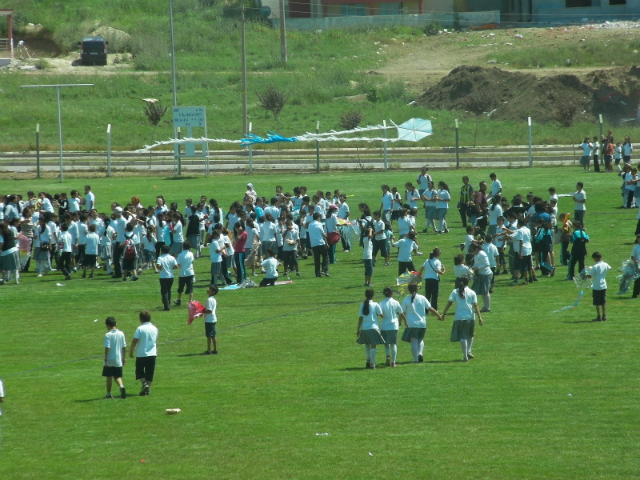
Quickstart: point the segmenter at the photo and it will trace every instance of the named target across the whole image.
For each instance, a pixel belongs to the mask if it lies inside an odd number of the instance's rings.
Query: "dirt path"
[[[388,64],[374,71],[392,80],[402,80],[409,89],[416,92],[422,92],[435,84],[455,68],[464,65],[492,66],[489,60],[491,55],[506,49],[537,45],[541,48],[550,48],[562,43],[576,43],[588,40],[605,41],[609,38],[625,35],[640,35],[637,25],[622,21],[621,24],[605,28],[601,25],[591,25],[545,28],[509,29],[478,31],[438,35],[434,37],[422,37],[410,43],[390,42],[385,51]],[[604,67],[578,68],[569,68],[562,66],[551,68],[519,69],[497,64],[502,69],[534,74],[540,77],[568,73],[580,76]]]

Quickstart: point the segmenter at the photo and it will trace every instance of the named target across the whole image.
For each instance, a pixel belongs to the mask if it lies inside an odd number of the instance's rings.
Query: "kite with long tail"
[[[244,147],[259,144],[267,144],[281,142],[295,142],[316,141],[320,142],[331,141],[342,141],[347,142],[362,141],[371,142],[376,141],[391,142],[404,141],[417,142],[433,134],[431,121],[417,118],[413,118],[399,125],[390,120],[390,125],[379,125],[363,127],[357,127],[353,129],[340,131],[333,131],[322,133],[314,133],[308,132],[304,134],[292,137],[286,137],[270,131],[266,137],[260,137],[251,133],[240,140],[235,140],[215,138],[190,138],[172,139],[165,141],[159,141],[151,145],[147,145],[141,149],[137,150],[137,153],[146,153],[159,146],[192,143],[221,143],[238,144]],[[397,137],[382,137],[344,136],[351,134],[360,134],[380,130],[397,130]]]

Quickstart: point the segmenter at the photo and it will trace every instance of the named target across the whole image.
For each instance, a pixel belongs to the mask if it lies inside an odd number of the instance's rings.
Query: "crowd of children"
[[[406,327],[401,339],[410,343],[414,362],[422,361],[427,312],[444,319],[438,311],[440,276],[448,274],[438,247],[432,249],[426,261],[414,265],[414,255],[420,255],[418,234],[448,234],[447,214],[454,196],[444,180],[436,184],[424,167],[417,179],[418,188],[408,181],[402,196],[395,187],[383,184],[380,208],[374,212],[367,203],[358,203],[359,214],[352,216],[346,195],[338,190],[310,193],[305,186],[294,187],[292,194],[278,186],[270,199],[259,196],[250,182],[243,196],[224,212],[213,198],[186,199],[183,211],[176,202],[167,205],[163,196],[158,194],[154,205],[143,206],[137,196],[124,206],[114,202],[99,213],[90,185],[85,186],[85,198],[74,189],[70,195],[27,192],[25,200],[19,195],[0,196],[0,237],[2,280],[19,283],[20,272],[28,272],[33,263],[39,278],[58,269],[68,281],[81,269],[83,277],[93,278],[97,267],[115,279],[137,281],[147,269],[158,273],[163,310],[182,305],[183,292],[192,301],[195,278],[194,262],[209,248],[210,275],[205,320],[208,343],[207,354],[217,353],[215,334],[215,295],[220,287],[235,283],[245,283],[259,271],[264,274],[258,286],[273,286],[280,277],[303,276],[297,259],[313,256],[315,277],[330,277],[329,265],[336,263],[336,245],[341,244],[344,252],[350,252],[357,241],[362,248],[366,299],[360,308],[357,342],[366,346],[368,367],[376,368],[376,345],[385,345],[388,365],[396,366],[398,329],[403,321]],[[548,200],[533,194],[514,196],[509,202],[495,173],[490,174],[490,182],[480,181],[476,192],[465,175],[456,206],[466,235],[460,246],[463,253],[454,257],[455,290],[450,293],[443,315],[454,305],[457,309],[450,340],[462,343],[463,361],[472,358],[473,318],[492,311],[491,296],[497,275],[510,274],[514,285],[538,282],[538,276],[553,277],[559,265],[568,266],[567,280],[583,272],[589,238],[584,227],[587,198],[582,182],[570,196],[574,203],[573,213],[558,213],[558,194],[550,187]],[[375,304],[372,280],[379,257],[384,266],[390,266],[392,247],[397,249],[397,275],[415,271],[424,284],[424,296],[419,294],[417,284],[409,284],[410,295],[400,303],[394,301],[392,288],[384,288],[384,301]],[[620,150],[625,160],[623,190],[637,182],[637,172],[629,166],[631,143],[627,140]],[[600,288],[606,291],[605,266],[591,270]],[[594,299],[600,321],[606,320],[604,293]],[[175,269],[178,273],[177,299],[171,302]],[[424,209],[424,228],[420,228],[419,207]],[[561,244],[558,264],[552,247]],[[477,297],[482,297],[482,309],[478,308]]]

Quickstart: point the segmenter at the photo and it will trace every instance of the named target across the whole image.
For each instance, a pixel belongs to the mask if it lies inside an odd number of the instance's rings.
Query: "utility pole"
[[[286,31],[286,25],[285,18],[286,16],[285,11],[284,0],[279,0],[280,18],[280,26],[281,48],[281,58],[283,63],[287,63],[288,59],[287,58]]]
[[[244,0],[242,0],[241,15],[241,35],[242,65],[242,107],[243,129],[243,135],[247,135],[248,132],[247,127],[247,78],[246,55],[246,34],[245,7]]]

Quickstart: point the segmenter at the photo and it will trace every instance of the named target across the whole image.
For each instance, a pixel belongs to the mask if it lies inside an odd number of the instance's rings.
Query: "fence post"
[[[458,169],[460,168],[459,147],[459,124],[458,119],[455,119],[455,137],[456,149],[455,148],[456,155],[456,168]]]
[[[108,124],[107,131],[107,177],[111,177],[111,124]]]
[[[37,178],[40,178],[41,174],[40,163],[40,126],[41,125],[37,124],[36,129],[36,152],[37,174]]]
[[[388,169],[388,157],[387,146],[387,142],[386,140],[383,142],[384,152],[384,170],[387,171]],[[384,136],[385,140],[387,137],[386,120],[383,120],[384,132]]]
[[[248,148],[249,164],[249,174],[253,174],[253,161],[252,148],[252,144],[249,144]],[[249,135],[249,137],[252,131],[252,121],[251,123],[250,121],[248,131]]]
[[[180,176],[181,176],[181,158],[182,156],[180,151],[179,151],[177,159],[177,175]],[[178,129],[178,139],[181,139],[181,131],[179,126]]]
[[[529,116],[527,121],[528,125],[528,135],[529,155],[529,167],[532,167],[533,163],[532,152],[532,124],[531,117]]]
[[[316,140],[316,173],[320,173],[320,159],[319,146],[319,142],[320,141]],[[316,134],[319,134],[319,127],[320,123],[321,122],[317,121],[316,130]]]

